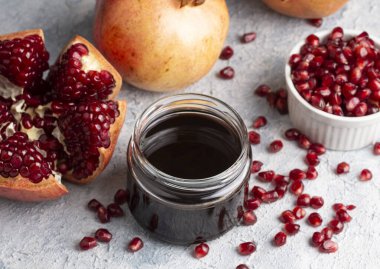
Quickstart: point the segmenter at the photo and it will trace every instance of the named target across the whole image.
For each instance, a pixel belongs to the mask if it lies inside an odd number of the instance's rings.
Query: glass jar
[[[161,99],[146,109],[137,121],[128,146],[127,157],[128,170],[127,177],[127,189],[130,193],[128,203],[131,213],[140,225],[151,232],[159,239],[176,244],[188,244],[212,239],[228,231],[237,224],[242,216],[244,200],[248,192],[248,180],[250,176],[251,158],[251,149],[245,124],[235,110],[221,101],[209,96],[197,94],[180,94]],[[218,145],[224,149],[235,143],[239,150],[235,160],[224,170],[204,178],[183,178],[168,174],[159,169],[147,159],[147,148],[158,148],[165,145],[165,140],[173,135],[165,131],[156,136],[148,135],[159,126],[164,126],[160,129],[165,129],[165,121],[172,118],[185,115],[188,119],[185,125],[191,125],[196,135],[200,135],[203,129],[196,130],[198,123],[213,128],[217,124],[228,130],[228,140],[225,135],[212,138],[217,140]],[[210,136],[220,132],[217,130],[209,133]],[[176,128],[171,129],[175,134]],[[194,164],[189,163],[192,169]],[[198,117],[203,117],[200,122]],[[197,172],[195,167],[193,172]],[[210,142],[206,141],[205,145]]]

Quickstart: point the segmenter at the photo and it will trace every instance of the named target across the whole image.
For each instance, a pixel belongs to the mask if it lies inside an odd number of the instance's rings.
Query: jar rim
[[[150,173],[160,183],[174,189],[185,191],[198,191],[202,188],[202,191],[212,191],[230,183],[234,178],[233,176],[242,169],[245,165],[246,158],[250,151],[250,145],[248,141],[248,132],[244,122],[236,110],[224,102],[214,97],[202,94],[192,93],[182,93],[161,98],[153,103],[146,109],[143,112],[137,120],[135,124],[131,139],[135,158],[136,158],[146,172]],[[233,164],[221,173],[209,177],[197,179],[192,179],[182,178],[170,175],[158,169],[150,163],[141,149],[141,136],[146,128],[150,125],[149,119],[166,108],[171,105],[178,106],[177,108],[183,108],[179,111],[186,111],[186,105],[190,104],[199,106],[199,108],[212,109],[221,113],[221,115],[229,116],[234,122],[228,122],[238,134],[241,145],[241,151],[238,157]]]

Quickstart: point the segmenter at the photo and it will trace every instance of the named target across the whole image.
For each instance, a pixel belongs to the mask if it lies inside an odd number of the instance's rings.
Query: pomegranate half
[[[326,17],[336,12],[346,4],[349,0],[262,0],[267,6],[280,13],[289,16],[301,18],[306,18],[310,19]]]
[[[0,197],[26,201],[38,201],[54,199],[68,193],[67,189],[61,182],[61,177],[80,184],[88,183],[101,173],[111,158],[126,112],[126,103],[122,101],[114,101],[121,87],[121,77],[117,72],[89,42],[81,37],[76,37],[70,41],[51,68],[46,79],[44,73],[49,70],[49,53],[46,51],[42,29],[24,31],[0,36]]]
[[[116,1],[97,0],[94,28],[94,39],[99,49],[121,74],[125,81],[141,89],[164,92],[183,88],[197,81],[207,74],[218,58],[228,31],[229,21],[229,15],[225,0],[159,0],[151,1],[147,0],[137,1],[116,0]]]

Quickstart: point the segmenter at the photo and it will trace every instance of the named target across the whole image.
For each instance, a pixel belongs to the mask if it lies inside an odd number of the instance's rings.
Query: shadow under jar
[[[130,194],[128,203],[131,213],[140,225],[154,234],[158,239],[177,244],[188,244],[212,239],[226,232],[236,225],[242,216],[244,200],[247,196],[251,162],[251,150],[245,125],[239,115],[228,105],[212,97],[196,94],[180,94],[162,99],[151,105],[138,119],[128,147],[127,158],[128,165],[127,188]]]

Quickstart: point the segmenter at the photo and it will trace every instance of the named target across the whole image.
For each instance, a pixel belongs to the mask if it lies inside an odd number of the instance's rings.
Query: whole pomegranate
[[[229,16],[225,0],[115,0],[111,1],[103,0],[97,0],[94,28],[94,39],[99,49],[105,56],[118,70],[125,81],[141,89],[164,92],[183,88],[197,81],[207,74],[218,58],[228,31],[229,21]]]
[[[334,13],[344,6],[349,0],[262,0],[265,4],[274,10],[285,15],[301,18],[307,18],[309,19],[326,17]]]
[[[27,201],[39,201],[57,198],[69,192],[61,182],[61,176],[73,182],[82,184],[92,181],[107,165],[112,155],[125,116],[126,108],[125,102],[112,100],[119,92],[121,85],[121,77],[117,72],[88,41],[78,36],[71,40],[61,53],[56,62],[50,69],[49,75],[44,80],[44,74],[49,68],[49,54],[46,50],[42,30],[36,29],[0,36],[0,197]]]

